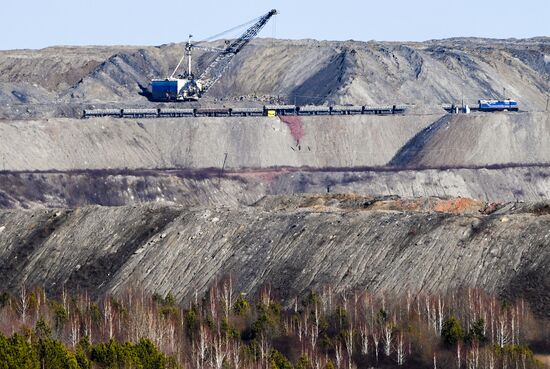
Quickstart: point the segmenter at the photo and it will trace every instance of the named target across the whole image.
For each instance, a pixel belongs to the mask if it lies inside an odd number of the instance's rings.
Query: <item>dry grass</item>
[[[543,364],[545,368],[550,368],[550,355],[535,355],[535,358]]]

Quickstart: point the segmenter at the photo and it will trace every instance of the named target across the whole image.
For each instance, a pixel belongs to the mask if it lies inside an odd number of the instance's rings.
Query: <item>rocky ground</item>
[[[316,117],[299,117],[300,137],[287,124],[277,118],[258,117],[153,119],[45,119],[30,121],[8,121],[0,124],[0,169],[13,171],[107,169],[221,168],[227,152],[226,169],[290,167],[332,168],[377,167],[389,166],[393,168],[442,168],[479,167],[495,165],[550,164],[550,113],[477,113],[466,115],[431,115]]]

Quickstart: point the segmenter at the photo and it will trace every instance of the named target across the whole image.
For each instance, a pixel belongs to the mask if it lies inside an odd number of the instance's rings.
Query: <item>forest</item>
[[[524,300],[505,301],[479,290],[471,289],[444,294],[423,294],[407,293],[399,296],[388,293],[371,293],[367,291],[336,291],[328,286],[301,296],[282,299],[267,285],[254,297],[235,291],[230,277],[215,283],[202,297],[197,293],[193,300],[182,306],[172,294],[147,294],[137,290],[129,290],[120,295],[95,298],[86,293],[63,290],[58,296],[48,296],[42,288],[22,288],[16,295],[5,292],[0,295],[0,369],[36,368],[47,369],[137,368],[141,369],[182,368],[235,369],[239,368],[282,369],[422,368],[490,369],[543,368],[531,350],[548,341],[548,322],[533,315]]]

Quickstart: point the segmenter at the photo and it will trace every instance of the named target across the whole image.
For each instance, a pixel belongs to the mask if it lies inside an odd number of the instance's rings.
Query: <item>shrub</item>
[[[240,294],[237,298],[234,304],[233,309],[234,313],[238,316],[244,316],[248,313],[250,309],[250,305],[248,301],[246,299],[244,295],[245,294]]]
[[[41,339],[50,338],[51,336],[51,329],[48,325],[43,319],[39,319],[36,323],[35,328],[35,334],[36,338]]]
[[[0,308],[2,308],[8,305],[12,299],[11,295],[9,293],[5,292],[4,291],[1,295],[0,293]]]
[[[252,338],[259,337],[262,333],[269,337],[277,336],[279,333],[281,313],[281,306],[276,303],[271,303],[269,306],[261,304],[258,305],[258,316],[257,320],[253,323],[251,328],[252,334]]]
[[[184,318],[184,322],[185,330],[187,337],[192,340],[195,338],[198,333],[200,326],[200,324],[196,308],[194,307],[189,310],[185,312]]]
[[[158,294],[153,294],[153,301],[157,302],[160,306],[160,314],[165,318],[173,317],[177,316],[178,312],[178,307],[177,302],[173,294],[169,292],[164,299]]]
[[[441,335],[445,344],[449,346],[453,346],[463,339],[464,335],[464,332],[458,320],[455,316],[451,316],[443,323]]]
[[[133,352],[132,359],[136,360],[140,364],[143,369],[164,369],[166,366],[166,358],[149,339],[141,339],[139,343],[133,347]]]
[[[289,360],[280,352],[277,350],[273,349],[270,356],[271,362],[271,369],[293,369],[293,367]]]
[[[68,320],[68,314],[64,307],[61,303],[55,301],[51,301],[50,304],[52,311],[53,309],[55,324],[55,329],[59,331]]]
[[[304,354],[300,356],[300,357],[297,364],[296,365],[296,369],[312,369],[312,366],[308,356],[305,354]]]
[[[90,369],[90,362],[86,354],[82,348],[78,347],[77,348],[75,353],[75,357],[79,367],[82,369]]]
[[[484,324],[485,326],[484,320],[481,318],[473,322],[466,336],[466,340],[470,343],[476,342],[483,343],[486,341],[486,338],[483,332],[484,332]]]

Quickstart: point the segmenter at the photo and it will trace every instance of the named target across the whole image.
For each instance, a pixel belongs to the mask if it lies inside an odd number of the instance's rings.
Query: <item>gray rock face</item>
[[[7,122],[0,124],[0,207],[76,207],[84,205],[121,205],[152,201],[174,202],[185,205],[228,205],[249,204],[266,194],[314,192],[357,192],[363,194],[413,196],[463,196],[495,201],[535,201],[549,197],[550,117],[547,113],[497,113],[493,114],[319,117],[299,117],[303,136],[298,141],[289,126],[277,118],[97,119],[84,120],[64,119]],[[221,169],[227,154],[223,176]]]
[[[270,194],[286,194],[306,192],[321,193],[328,191],[332,193],[354,193],[366,195],[387,196],[395,195],[407,198],[435,196],[440,197],[468,197],[493,202],[526,201],[542,201],[550,198],[550,169],[545,166],[539,167],[527,167],[462,169],[430,170],[401,170],[397,171],[377,170],[303,172],[289,173],[279,175],[270,183]]]
[[[337,291],[358,287],[404,294],[407,290],[430,291],[446,291],[452,288],[477,287],[509,296],[525,296],[539,313],[548,314],[550,283],[546,270],[550,267],[550,212],[547,204],[510,206],[489,216],[478,214],[476,206],[457,215],[432,211],[434,199],[410,211],[398,210],[402,202],[379,202],[355,196],[314,197],[270,197],[252,207],[228,208],[223,207],[189,208],[153,205],[122,207],[89,207],[73,210],[0,211],[0,284],[13,291],[23,284],[43,286],[51,292],[59,291],[63,285],[88,289],[93,293],[119,292],[132,287],[163,294],[171,291],[180,301],[190,301],[195,291],[203,291],[219,277],[232,275],[237,291],[256,292],[263,285],[270,284],[280,297],[288,299],[305,290],[331,284]]]
[[[0,174],[0,208],[32,208],[36,207],[73,208],[89,205],[118,206],[148,202],[165,203],[173,203],[189,206],[221,205],[234,206],[253,203],[266,194],[267,187],[261,181],[238,178],[219,177],[219,172],[191,173],[184,171],[129,171],[114,173],[106,171],[82,171],[84,172],[14,173]]]

